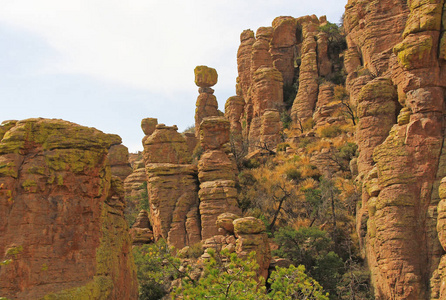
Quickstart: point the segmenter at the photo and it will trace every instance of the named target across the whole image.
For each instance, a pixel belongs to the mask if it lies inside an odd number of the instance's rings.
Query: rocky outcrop
[[[278,109],[269,109],[265,110],[261,118],[260,139],[260,145],[265,148],[270,150],[275,148],[282,140],[280,133],[282,132],[282,123]]]
[[[247,257],[252,251],[256,251],[256,259],[259,266],[258,274],[267,279],[269,265],[271,260],[271,255],[268,238],[266,231],[266,228],[262,221],[253,217],[247,217],[234,220],[233,222],[235,235],[237,237],[236,248],[236,252],[239,257]]]
[[[445,252],[438,241],[437,228],[441,228],[441,204],[438,208],[439,221],[437,225],[437,206],[441,198],[437,192],[441,178],[445,177],[444,158],[444,113],[445,63],[441,55],[443,49],[441,36],[444,25],[441,20],[445,4],[441,1],[381,1],[369,2],[350,0],[347,5],[344,24],[348,33],[347,40],[349,48],[345,56],[345,65],[348,72],[347,83],[353,103],[358,101],[358,118],[357,137],[360,154],[358,160],[359,179],[363,182],[362,206],[357,223],[364,251],[371,271],[376,299],[444,299],[441,285],[444,267],[439,260]]]
[[[245,101],[249,100],[248,99],[248,91],[250,87],[251,83],[251,71],[252,51],[252,47],[255,42],[254,32],[251,30],[246,30],[241,33],[240,38],[241,43],[238,49],[237,56],[238,79],[237,80],[237,95],[244,97]]]
[[[0,125],[0,262],[0,294],[7,298],[30,299],[53,299],[57,298],[90,299],[100,297],[111,299],[137,299],[138,292],[135,267],[132,260],[131,241],[123,211],[125,206],[122,183],[118,177],[112,175],[108,158],[110,147],[120,148],[121,139],[116,135],[105,134],[98,130],[59,120],[37,119],[20,120]]]
[[[130,175],[133,171],[129,163],[129,155],[128,148],[123,145],[113,145],[109,150],[108,158],[111,168],[112,175],[119,177],[120,179],[124,181],[126,177]]]
[[[264,279],[268,278],[268,270],[271,260],[271,252],[265,225],[262,221],[256,218],[252,217],[239,218],[237,215],[229,213],[224,213],[217,217],[217,225],[224,233],[224,235],[216,235],[203,241],[203,248],[205,252],[202,257],[205,258],[209,258],[209,255],[206,250],[211,248],[218,252],[223,250],[227,250],[231,253],[237,253],[238,256],[242,258],[247,258],[252,251],[257,252],[255,257],[259,267],[257,271],[258,276],[262,276]]]
[[[278,110],[283,104],[283,90],[282,75],[277,69],[268,67],[262,67],[257,69],[253,75],[253,83],[251,97],[252,95],[253,109],[253,117],[249,129],[249,138],[250,151],[253,151],[259,147],[262,139],[262,123],[265,123],[264,127],[280,127],[280,124],[272,125],[270,121],[274,121],[271,117],[271,115],[264,117],[265,111],[273,109]],[[273,148],[278,144],[274,143],[270,146]],[[271,136],[272,130],[266,134]],[[277,131],[276,133],[278,139],[280,138]],[[273,141],[276,139],[268,139]]]
[[[204,152],[199,161],[198,166],[198,176],[200,183],[200,189],[198,193],[200,200],[201,230],[201,235],[204,240],[218,234],[218,229],[216,222],[219,215],[226,212],[240,215],[241,211],[238,206],[237,200],[236,177],[237,168],[234,161],[228,154],[229,131],[230,125],[229,121],[223,117],[213,117],[204,119],[200,126],[200,142]]]
[[[273,33],[270,45],[270,51],[273,62],[273,66],[282,74],[284,86],[293,84],[295,72],[294,60],[295,56],[295,46],[297,43],[296,33],[297,29],[297,23],[295,18],[291,17],[278,17],[272,21]]]
[[[143,210],[141,210],[138,215],[136,220],[131,229],[130,232],[131,238],[132,236],[133,245],[138,245],[147,244],[153,242],[153,233],[151,229],[152,228],[147,211]]]
[[[199,128],[200,124],[204,118],[219,115],[218,108],[218,104],[215,96],[213,95],[214,91],[211,87],[217,83],[218,76],[216,70],[212,68],[205,66],[197,66],[194,71],[195,73],[195,82],[199,89],[199,95],[196,102],[195,121],[195,135],[198,139],[199,135]]]
[[[146,188],[143,184],[147,182],[147,178],[144,165],[143,164],[141,168],[140,165],[136,165],[137,167],[124,181],[124,186],[125,194],[127,198],[140,198],[140,197],[142,193],[147,193]]]
[[[262,122],[271,116],[263,117],[264,111],[272,109],[278,110],[280,115],[286,117],[290,113],[292,120],[292,127],[302,130],[303,124],[310,123],[314,114],[323,119],[321,125],[330,124],[340,121],[344,124],[345,116],[337,119],[329,119],[329,113],[340,111],[341,105],[317,104],[320,87],[324,86],[323,93],[327,91],[325,82],[333,81],[340,85],[343,81],[342,76],[343,61],[339,54],[342,49],[342,36],[334,36],[329,28],[334,25],[328,23],[325,16],[318,18],[313,15],[299,18],[287,17],[278,17],[272,23],[272,27],[260,27],[257,31],[255,39],[252,31],[248,30],[243,32],[241,36],[241,43],[238,53],[238,65],[237,94],[245,99],[244,112],[241,118],[243,136],[248,143],[250,152],[257,150],[261,145],[261,140],[269,139],[272,135],[262,138]],[[278,130],[269,148],[274,149],[281,136]],[[334,39],[340,39],[337,46],[332,45]],[[358,64],[362,63],[357,55]],[[273,127],[278,129],[278,124]],[[353,64],[353,59],[349,67]],[[295,97],[294,102],[291,97]]]
[[[317,37],[319,25],[319,21],[316,16],[301,17],[297,21],[302,31],[302,45],[300,50],[301,54],[301,62],[299,72],[299,88],[291,110],[291,115],[294,122],[303,122],[312,117],[318,96],[318,91],[319,87],[318,80],[319,75],[318,70]]]
[[[178,249],[197,243],[201,240],[201,232],[198,210],[196,167],[190,164],[191,158],[185,138],[178,132],[176,126],[167,126],[163,124],[158,124],[152,134],[145,139],[144,146],[144,153],[151,218],[153,229],[154,239],[164,238],[171,245]]]
[[[244,99],[240,96],[233,96],[228,98],[225,105],[225,116],[230,122],[230,133],[235,136],[242,136],[242,125],[241,120],[243,113],[245,104]]]

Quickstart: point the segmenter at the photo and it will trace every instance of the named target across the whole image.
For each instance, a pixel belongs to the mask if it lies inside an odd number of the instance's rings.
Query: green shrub
[[[302,179],[302,175],[300,171],[298,169],[292,168],[287,170],[286,170],[285,174],[286,174],[287,179],[291,180],[298,181],[301,179]]]
[[[203,148],[202,148],[200,143],[198,143],[193,151],[193,152],[192,156],[194,160],[198,161],[201,157],[204,152]]]
[[[173,299],[240,299],[264,300],[271,299],[297,299],[320,300],[328,300],[327,296],[318,282],[306,274],[304,266],[284,268],[278,268],[272,273],[271,277],[268,281],[271,285],[270,291],[266,295],[266,289],[264,285],[264,279],[257,276],[258,265],[255,258],[255,252],[251,252],[247,258],[240,258],[234,253],[230,254],[227,250],[217,254],[213,249],[209,249],[210,259],[204,262],[204,268],[203,275],[198,281],[194,281],[187,277],[182,280],[182,284],[173,291],[171,295]]]
[[[148,244],[134,247],[133,252],[134,260],[137,267],[137,275],[139,286],[139,299],[148,300],[160,299],[165,295],[166,295],[172,279],[180,277],[184,275],[178,271],[180,263],[180,260],[174,256],[170,248],[165,241],[161,239],[156,244]]]
[[[250,158],[252,159],[244,160],[243,163],[244,168],[250,169],[257,168],[260,166],[260,162],[256,159],[254,158]]]
[[[329,126],[320,127],[318,131],[318,132],[321,137],[330,138],[336,137],[337,136],[343,132],[342,128],[338,125],[331,125]]]
[[[277,145],[276,149],[278,152],[282,151],[286,151],[286,148],[291,146],[287,143],[281,143]]]
[[[293,265],[291,265],[287,268],[283,268],[277,267],[275,271],[271,275],[268,281],[271,285],[271,291],[268,295],[268,299],[294,299],[328,300],[328,293],[324,293],[323,289],[317,281],[305,273],[305,267],[300,264],[297,268]]]
[[[292,106],[298,91],[299,86],[299,82],[297,79],[297,81],[290,85],[284,85],[283,88],[283,98],[285,106],[285,110],[289,110]]]
[[[279,229],[275,236],[275,242],[280,246],[278,250],[273,251],[274,255],[290,259],[296,265],[304,265],[309,275],[318,281],[333,296],[336,294],[336,284],[339,280],[344,272],[343,266],[343,262],[339,256],[330,249],[334,249],[334,243],[326,232],[314,227],[304,227],[297,230],[287,227]]]
[[[287,111],[283,111],[280,116],[282,124],[284,129],[289,129],[292,123],[292,119],[290,115]]]

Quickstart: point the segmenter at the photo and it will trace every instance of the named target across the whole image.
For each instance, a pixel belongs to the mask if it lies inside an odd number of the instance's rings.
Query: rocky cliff
[[[363,1],[351,0],[347,3],[344,23],[347,34],[348,49],[345,54],[345,66],[348,73],[347,83],[350,93],[350,100],[356,104],[359,120],[356,133],[360,154],[358,159],[359,179],[363,184],[362,202],[357,221],[363,247],[372,275],[376,299],[444,299],[446,295],[443,287],[445,283],[444,263],[439,263],[446,249],[441,247],[438,237],[444,229],[440,218],[442,211],[438,189],[441,179],[445,176],[444,161],[444,104],[446,80],[444,29],[446,25],[444,1]]]
[[[84,127],[63,120],[30,119],[3,123],[0,127],[0,260],[0,293],[3,297],[18,299],[137,299],[136,273],[131,252],[131,242],[123,212],[125,205],[121,178],[113,175],[110,160],[122,165],[110,149],[117,149],[126,156],[120,137],[116,135],[105,134],[95,129]]]

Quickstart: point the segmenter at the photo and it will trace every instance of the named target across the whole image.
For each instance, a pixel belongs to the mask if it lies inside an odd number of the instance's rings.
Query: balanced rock
[[[194,69],[195,77],[195,84],[200,87],[203,88],[209,88],[213,86],[217,83],[218,77],[218,75],[215,69],[205,66],[198,66]]]
[[[240,218],[236,215],[231,213],[224,213],[220,215],[219,215],[217,219],[216,224],[218,227],[223,229],[229,233],[234,233],[234,226],[233,221]]]
[[[196,102],[195,121],[195,136],[198,138],[200,134],[199,129],[201,123],[204,118],[216,116],[220,115],[218,108],[218,103],[216,98],[213,94],[214,90],[210,87],[216,84],[217,80],[217,73],[215,69],[204,66],[197,66],[195,69],[195,83],[200,87],[199,91],[199,95]]]

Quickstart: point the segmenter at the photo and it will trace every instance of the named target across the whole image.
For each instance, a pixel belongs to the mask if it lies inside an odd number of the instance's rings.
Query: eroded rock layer
[[[446,85],[442,37],[445,24],[444,17],[444,1],[364,1],[350,0],[346,6],[345,27],[348,33],[347,39],[348,49],[345,55],[345,65],[348,73],[347,84],[350,91],[350,99],[358,104],[358,118],[357,137],[360,154],[358,160],[359,177],[363,183],[362,206],[358,214],[358,228],[372,276],[376,299],[443,299],[445,294],[441,285],[444,268],[439,262],[444,252],[438,240],[437,231],[443,228],[439,218],[437,226],[437,206],[441,198],[437,191],[441,178],[445,177],[444,158],[444,89]],[[438,216],[443,208],[440,204],[438,211]]]
[[[162,237],[166,239],[168,243],[178,249],[182,248],[187,245],[193,245],[201,240],[201,230],[198,212],[198,205],[196,167],[190,164],[191,158],[185,138],[178,132],[176,126],[169,127],[163,124],[158,124],[152,134],[145,139],[144,146],[144,154],[151,218],[155,241]]]
[[[237,173],[237,168],[233,159],[228,155],[229,151],[228,147],[230,123],[225,117],[212,117],[204,119],[200,126],[200,142],[204,152],[198,164],[198,175],[200,183],[199,198],[200,198],[201,232],[203,239],[207,239],[218,234],[218,228],[216,222],[219,215],[223,213],[231,213],[240,215],[241,211],[238,206],[237,199],[237,190],[235,185]]]
[[[108,157],[110,148],[120,148],[121,138],[116,135],[105,134],[93,128],[89,128],[61,120],[29,119],[21,121],[0,125],[0,259],[3,263],[0,269],[0,293],[3,297],[18,299],[92,299],[96,298],[119,299],[137,299],[136,273],[131,254],[131,241],[123,211],[125,207],[122,182],[120,178],[112,175]]]

